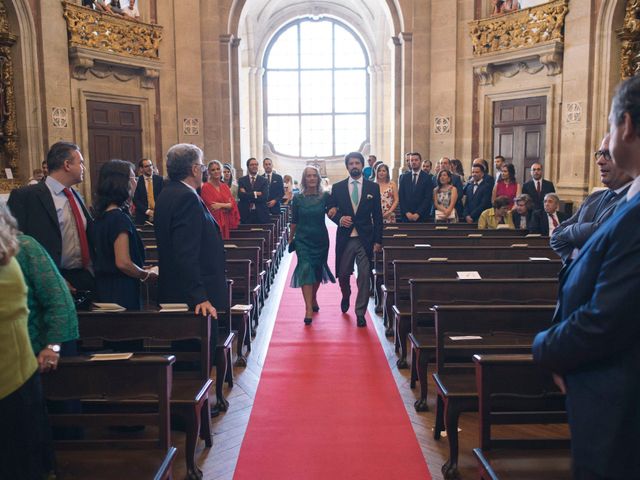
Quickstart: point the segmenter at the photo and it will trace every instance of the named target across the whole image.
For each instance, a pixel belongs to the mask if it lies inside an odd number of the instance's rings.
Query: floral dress
[[[381,193],[381,203],[383,218],[383,223],[387,224],[396,223],[395,215],[388,217],[385,216],[390,210],[394,202],[393,189],[390,183]]]

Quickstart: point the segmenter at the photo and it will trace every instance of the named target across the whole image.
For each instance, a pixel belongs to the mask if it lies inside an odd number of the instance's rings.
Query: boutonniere
[[[367,194],[367,198],[366,196],[367,200],[373,199],[372,198],[374,197],[370,194]]]

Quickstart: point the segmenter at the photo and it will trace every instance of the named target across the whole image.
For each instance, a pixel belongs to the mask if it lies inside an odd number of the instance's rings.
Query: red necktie
[[[542,193],[541,192],[541,183],[542,182],[538,181],[536,183],[536,189],[538,194]]]
[[[551,218],[554,229],[555,228],[558,226],[558,222],[554,214],[549,214],[549,215]]]
[[[85,228],[82,215],[74,198],[73,194],[69,188],[64,188],[63,191],[68,200],[70,206],[73,214],[79,239],[81,252],[82,265],[84,269],[88,268],[90,261],[89,247]]]

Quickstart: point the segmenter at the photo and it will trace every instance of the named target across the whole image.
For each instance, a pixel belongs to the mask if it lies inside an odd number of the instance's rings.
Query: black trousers
[[[0,424],[2,431],[0,438],[0,479],[42,480],[45,474],[53,470],[54,466],[54,461],[50,430],[43,395],[40,378],[40,374],[36,371],[24,384],[11,394],[0,400]]]
[[[577,466],[574,463],[573,468],[573,480],[616,480],[612,477],[608,477],[602,476],[591,471],[583,467]]]

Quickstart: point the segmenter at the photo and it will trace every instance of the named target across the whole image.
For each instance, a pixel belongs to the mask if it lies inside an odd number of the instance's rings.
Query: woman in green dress
[[[305,303],[305,313],[304,324],[311,325],[313,313],[319,311],[317,300],[317,293],[320,283],[336,282],[327,264],[329,244],[329,237],[325,222],[326,204],[329,194],[323,190],[318,169],[310,165],[304,169],[300,186],[300,193],[295,195],[292,201],[292,217],[290,239],[290,251],[292,242],[298,257],[298,262],[293,274],[290,287],[295,288],[301,287]]]

